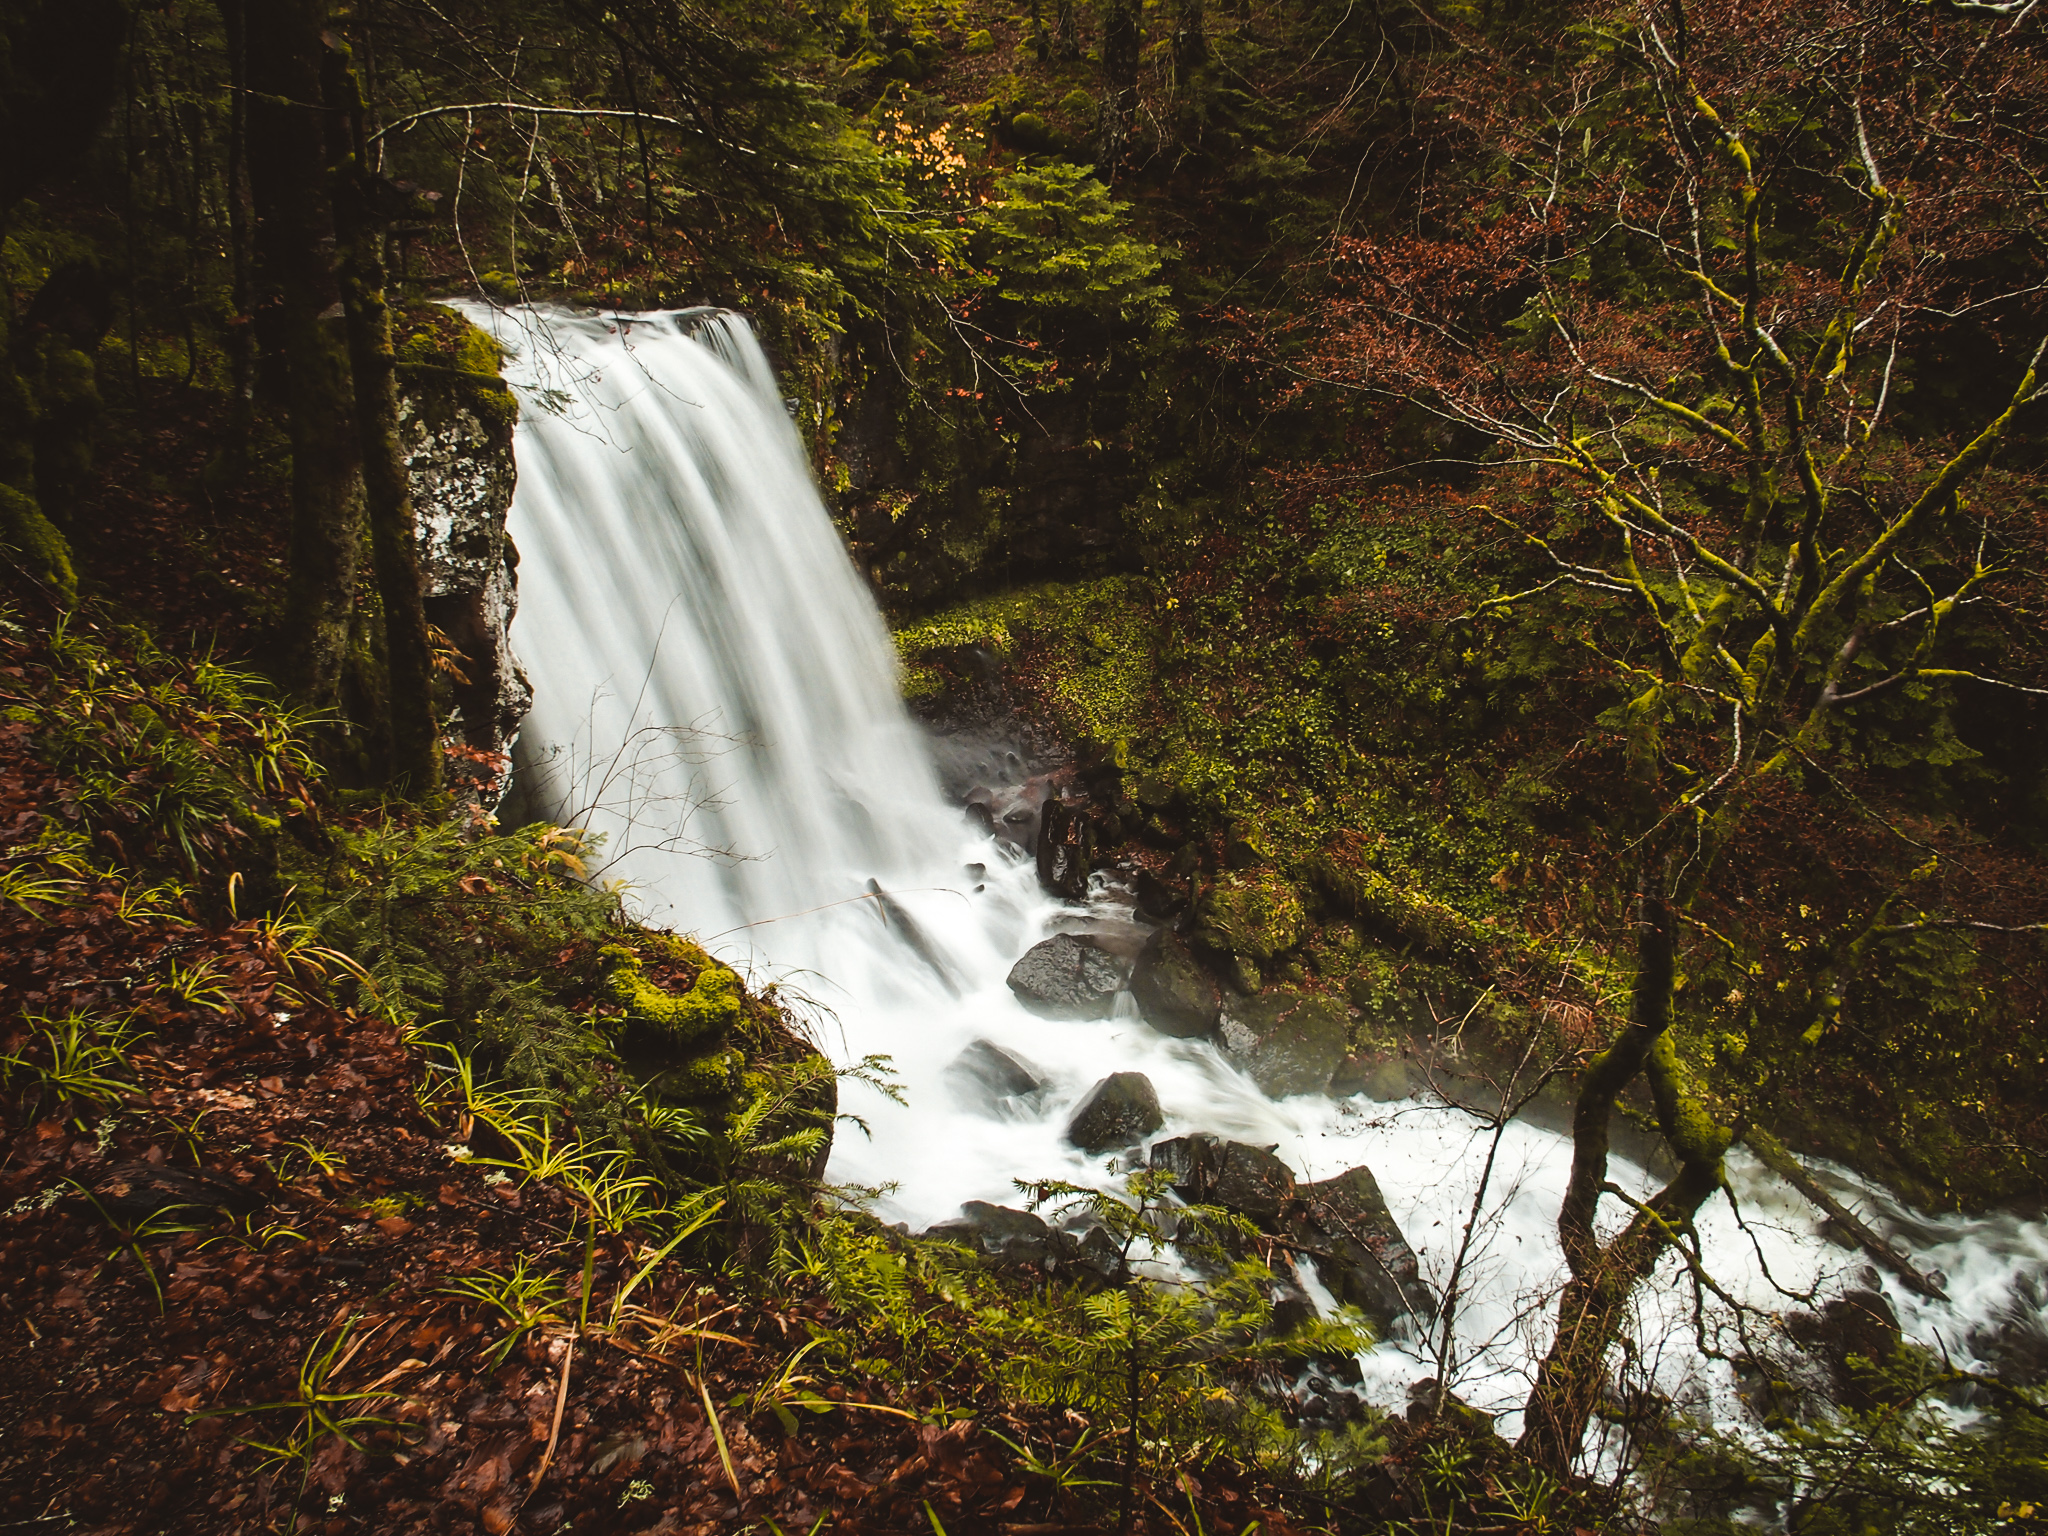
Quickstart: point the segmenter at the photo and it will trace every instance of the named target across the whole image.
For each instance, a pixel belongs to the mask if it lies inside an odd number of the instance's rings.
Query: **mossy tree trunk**
[[[1684,1089],[1670,1038],[1677,981],[1674,916],[1661,864],[1643,870],[1637,917],[1637,965],[1629,1024],[1585,1071],[1574,1110],[1572,1170],[1557,1222],[1570,1276],[1560,1299],[1558,1329],[1527,1404],[1520,1448],[1541,1466],[1561,1476],[1570,1469],[1606,1383],[1605,1359],[1629,1299],[1671,1242],[1723,1182],[1722,1159],[1731,1138]],[[1621,1096],[1638,1077],[1648,1075],[1660,1125],[1680,1164],[1678,1174],[1638,1212],[1619,1236],[1602,1246],[1594,1228],[1597,1203],[1606,1192],[1611,1122]]]
[[[390,190],[367,169],[361,89],[345,47],[329,46],[322,63],[324,93],[335,119],[346,127],[345,151],[338,159],[331,181],[338,254],[337,274],[344,316],[355,416],[361,439],[361,471],[374,571],[384,621],[391,751],[387,777],[394,788],[417,799],[437,792],[441,778],[440,738],[432,700],[433,660],[422,596],[415,515],[401,440],[395,352],[386,288],[388,215],[379,195]]]
[[[328,20],[325,0],[227,0],[231,34],[241,35],[248,86],[246,165],[255,215],[253,237],[258,275],[257,319],[284,364],[292,461],[292,517],[281,669],[288,684],[316,708],[332,708],[339,698],[362,540],[362,467],[338,277],[330,254],[336,237],[327,191],[328,169],[337,159],[333,117],[321,106],[321,33]]]

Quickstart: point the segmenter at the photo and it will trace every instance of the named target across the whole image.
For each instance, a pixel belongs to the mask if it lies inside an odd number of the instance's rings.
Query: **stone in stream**
[[[1147,1075],[1134,1072],[1116,1072],[1098,1082],[1080,1103],[1067,1126],[1067,1141],[1092,1155],[1133,1146],[1163,1125],[1164,1118],[1156,1092]]]
[[[1034,945],[1012,968],[1006,981],[1023,1006],[1042,1016],[1060,1018],[1107,1018],[1125,981],[1125,964],[1084,938],[1063,932]]]
[[[1032,1213],[979,1201],[969,1201],[962,1208],[962,1216],[933,1226],[923,1235],[963,1246],[996,1263],[1047,1265],[1056,1258],[1057,1240],[1042,1218]]]
[[[1803,1348],[1825,1362],[1834,1380],[1837,1402],[1866,1412],[1896,1398],[1894,1391],[1881,1375],[1901,1347],[1902,1334],[1896,1311],[1887,1297],[1871,1289],[1852,1289],[1827,1302],[1818,1313],[1796,1312],[1786,1319],[1785,1330]]]
[[[1405,1313],[1426,1319],[1434,1314],[1434,1296],[1420,1278],[1418,1259],[1397,1225],[1370,1169],[1357,1167],[1330,1179],[1297,1187],[1286,1225],[1289,1234],[1313,1253],[1320,1278],[1339,1299],[1362,1310],[1383,1332]]]
[[[1045,1080],[1016,1056],[986,1040],[975,1040],[944,1071],[948,1085],[958,1098],[978,1109],[998,1114],[1020,1102],[1033,1100],[1046,1086]]]
[[[1160,1033],[1181,1038],[1201,1038],[1215,1033],[1222,1011],[1222,992],[1216,980],[1178,937],[1164,929],[1155,934],[1140,954],[1130,982],[1133,995],[1146,1021]]]
[[[1231,1005],[1220,1021],[1223,1053],[1272,1098],[1326,1092],[1346,1053],[1349,1018],[1347,1006],[1337,998],[1285,989],[1273,989]]]
[[[1189,1202],[1219,1205],[1265,1227],[1274,1227],[1294,1194],[1295,1182],[1291,1170],[1268,1149],[1198,1133],[1157,1143],[1150,1152],[1151,1167],[1171,1170],[1180,1196]]]

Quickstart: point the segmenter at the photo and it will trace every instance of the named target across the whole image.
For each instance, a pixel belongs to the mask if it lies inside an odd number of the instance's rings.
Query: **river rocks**
[[[1106,1282],[1117,1278],[1124,1259],[1108,1231],[1095,1221],[1055,1228],[1033,1212],[969,1200],[958,1217],[932,1226],[922,1236],[966,1247],[987,1262],[1003,1266],[1031,1266]]]
[[[990,1113],[1000,1114],[1011,1109],[1025,1107],[1042,1093],[1046,1081],[1016,1056],[986,1040],[973,1041],[944,1071],[948,1087],[964,1102]]]
[[[961,1217],[930,1227],[925,1236],[965,1246],[995,1263],[1049,1265],[1057,1254],[1056,1236],[1037,1214],[980,1201],[969,1201],[963,1206]]]
[[[1420,1277],[1418,1259],[1398,1227],[1370,1169],[1359,1166],[1331,1179],[1297,1187],[1297,1205],[1289,1212],[1288,1230],[1300,1244],[1316,1252],[1319,1276],[1338,1298],[1360,1309],[1383,1331],[1406,1313],[1426,1318],[1434,1312],[1434,1298]]]
[[[1098,1082],[1081,1101],[1070,1121],[1065,1137],[1071,1144],[1092,1155],[1132,1146],[1162,1127],[1164,1119],[1157,1094],[1147,1075],[1134,1072],[1116,1072]]]
[[[1181,1038],[1197,1038],[1211,1035],[1219,1025],[1223,998],[1217,981],[1180,939],[1166,929],[1156,933],[1140,954],[1131,979],[1131,990],[1143,1016],[1160,1033]]]
[[[1826,1303],[1818,1313],[1795,1313],[1786,1320],[1786,1331],[1802,1347],[1825,1362],[1833,1378],[1838,1402],[1864,1411],[1879,1406],[1888,1395],[1881,1372],[1901,1347],[1902,1333],[1896,1313],[1887,1297],[1874,1290],[1854,1289]]]
[[[1224,1055],[1255,1081],[1263,1091],[1274,1098],[1327,1091],[1337,1067],[1345,1059],[1349,1020],[1347,1007],[1336,998],[1275,988],[1252,998],[1232,1003],[1221,1017],[1221,1041]]]
[[[1220,1205],[1264,1227],[1274,1227],[1294,1194],[1295,1182],[1291,1171],[1270,1150],[1201,1133],[1160,1142],[1150,1150],[1151,1167],[1171,1170],[1179,1193],[1187,1202]]]
[[[1027,1009],[1046,1017],[1069,1018],[1108,1018],[1116,996],[1123,988],[1126,974],[1125,964],[1080,936],[1062,933],[1036,944],[1014,965],[1007,978],[1010,989]]]

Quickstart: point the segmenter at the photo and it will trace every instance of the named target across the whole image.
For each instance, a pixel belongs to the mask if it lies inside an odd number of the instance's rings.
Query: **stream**
[[[772,370],[742,317],[714,311],[605,316],[464,306],[509,349],[507,375],[522,399],[511,532],[521,556],[514,643],[536,689],[515,762],[520,791],[556,821],[606,834],[597,877],[626,881],[638,916],[692,932],[751,980],[809,1000],[818,1043],[841,1061],[889,1055],[908,1107],[851,1083],[841,1099],[871,1130],[841,1124],[828,1173],[836,1182],[887,1187],[876,1214],[920,1231],[974,1200],[1020,1204],[1012,1179],[1055,1177],[1112,1188],[1122,1165],[1075,1149],[1063,1133],[1078,1099],[1110,1071],[1142,1071],[1158,1089],[1168,1137],[1201,1131],[1275,1149],[1301,1181],[1370,1166],[1428,1279],[1441,1288],[1457,1251],[1493,1132],[1433,1094],[1397,1102],[1264,1095],[1211,1044],[1154,1033],[1125,992],[1108,1019],[1061,1022],[1026,1012],[1005,982],[1020,955],[1056,930],[1082,928],[1135,943],[1129,898],[1106,880],[1078,904],[1045,893],[1024,839],[991,835],[964,816],[958,790],[969,780],[990,791],[994,815],[1032,811],[1029,765],[999,742],[936,745],[904,709],[889,635],[819,496]],[[2048,1361],[2040,1316],[2048,1265],[2048,1224],[2014,1215],[1928,1216],[1840,1168],[1815,1164],[1815,1174],[1946,1282],[1946,1301],[1914,1296],[1823,1235],[1821,1213],[1739,1150],[1728,1162],[1734,1199],[1710,1202],[1698,1225],[1714,1278],[1738,1300],[1777,1313],[1797,1305],[1784,1294],[1882,1288],[1910,1337],[1971,1364],[2017,1347]],[[1504,1129],[1464,1275],[1452,1385],[1514,1435],[1563,1268],[1554,1223],[1570,1155],[1565,1136],[1519,1121]],[[1697,1345],[1733,1342],[1728,1311],[1711,1297],[1701,1316],[1675,1257],[1639,1293],[1628,1345],[1635,1374],[1690,1414],[1729,1425],[1746,1419],[1734,1372]],[[960,1091],[946,1069],[976,1040],[991,1041],[1031,1067],[1045,1086],[996,1110]],[[1426,1342],[1400,1327],[1361,1357],[1367,1397],[1393,1406],[1437,1365]],[[1640,1196],[1656,1187],[1648,1170],[1617,1161],[1613,1181]],[[1601,1219],[1616,1231],[1630,1213],[1609,1196]]]

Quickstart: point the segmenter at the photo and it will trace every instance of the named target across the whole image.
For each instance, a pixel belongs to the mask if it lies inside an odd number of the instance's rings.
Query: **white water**
[[[757,980],[783,979],[829,1008],[820,1043],[844,1060],[888,1053],[910,1099],[907,1110],[851,1085],[842,1106],[869,1121],[872,1139],[842,1126],[829,1173],[847,1183],[894,1186],[878,1210],[917,1229],[955,1214],[964,1199],[1015,1200],[1012,1178],[1053,1176],[1108,1184],[1114,1170],[1069,1148],[1061,1134],[1074,1102],[1107,1072],[1131,1068],[1150,1075],[1168,1115],[1163,1137],[1197,1130],[1276,1148],[1305,1181],[1369,1164],[1432,1281],[1447,1278],[1487,1146],[1475,1120],[1440,1103],[1266,1099],[1210,1046],[1155,1035],[1128,1004],[1107,1022],[1050,1022],[1023,1011],[1004,985],[1011,964],[1056,925],[1091,915],[1043,894],[1028,860],[975,830],[941,794],[926,740],[899,703],[894,656],[877,612],[819,500],[769,367],[742,320],[724,315],[592,317],[471,309],[514,353],[507,373],[524,400],[511,531],[522,558],[515,643],[536,688],[519,770],[552,818],[608,834],[606,877],[626,879],[644,916],[694,933]],[[1553,1224],[1569,1158],[1563,1137],[1519,1122],[1506,1130],[1465,1279],[1455,1383],[1468,1402],[1515,1417],[1546,1336],[1561,1264]],[[2048,1227],[2011,1217],[1927,1219],[1836,1171],[1837,1182],[1948,1277],[1953,1303],[1926,1303],[1885,1283],[1911,1335],[1971,1358],[1973,1338],[2048,1268]],[[1746,1303],[1788,1310],[1773,1288],[1838,1290],[1864,1274],[1865,1261],[1820,1239],[1816,1211],[1740,1155],[1730,1165],[1750,1233],[1717,1201],[1699,1223],[1716,1280]],[[1718,1422],[1742,1417],[1731,1374],[1692,1347],[1691,1295],[1674,1265],[1645,1290],[1632,1341],[1658,1389]],[[942,1072],[974,1039],[988,1039],[1034,1064],[1052,1084],[1038,1114],[996,1119],[957,1100]],[[1372,1395],[1391,1403],[1434,1365],[1413,1340],[1380,1345],[1365,1358]],[[1646,1194],[1650,1175],[1618,1163],[1616,1183]],[[893,895],[894,916],[865,894],[872,879]],[[1610,1198],[1602,1214],[1616,1228],[1628,1213]]]

